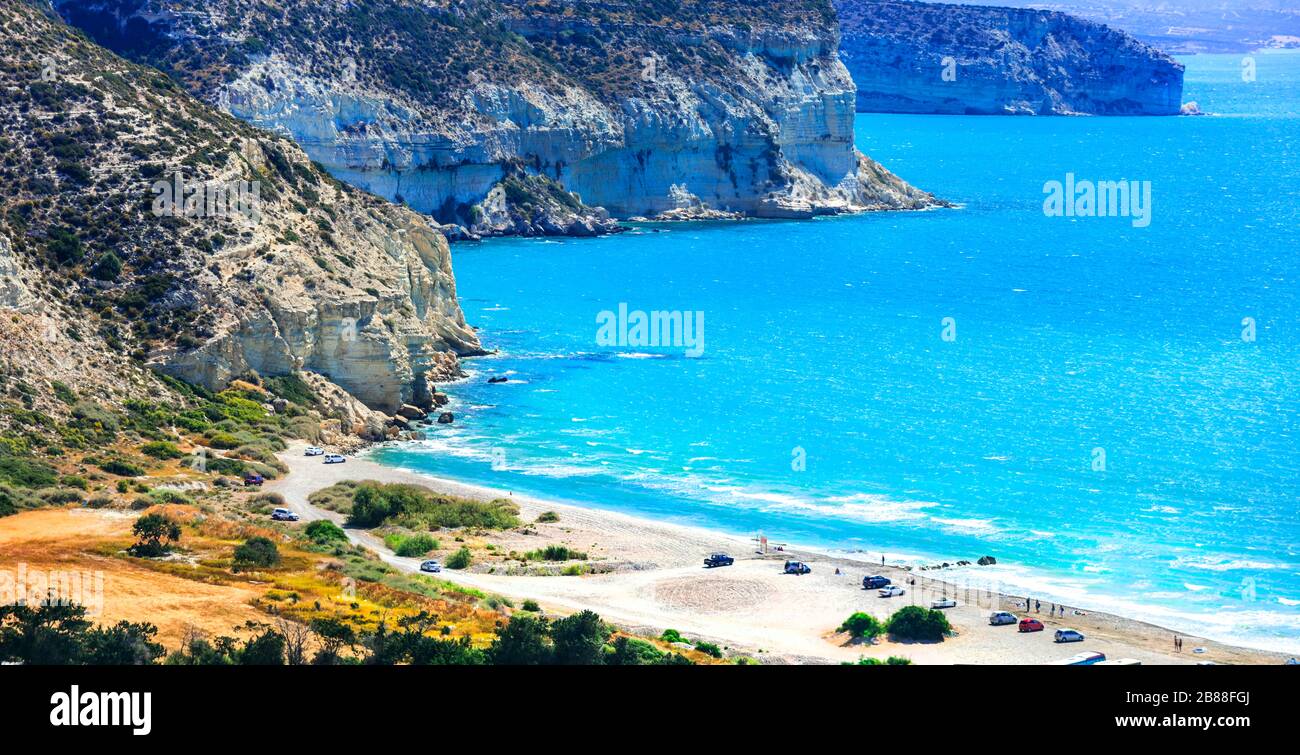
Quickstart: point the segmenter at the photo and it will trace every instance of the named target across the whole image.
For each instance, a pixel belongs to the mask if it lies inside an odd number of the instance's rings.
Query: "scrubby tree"
[[[551,625],[550,632],[554,648],[554,663],[567,665],[596,665],[602,662],[604,645],[610,633],[609,629],[593,611],[586,610],[558,620]]]
[[[127,550],[136,557],[152,558],[170,554],[170,545],[179,541],[181,537],[181,527],[177,522],[161,514],[154,513],[142,516],[134,523],[132,531],[139,541]]]
[[[354,629],[348,624],[332,617],[312,619],[311,629],[321,644],[321,648],[312,659],[313,665],[338,665],[342,659],[341,652],[344,648],[353,649],[357,642],[357,637]]]
[[[246,666],[285,665],[285,649],[286,645],[284,636],[267,626],[261,633],[249,638],[245,643],[239,654],[239,664]]]
[[[94,627],[87,618],[85,606],[54,601],[47,604],[31,606],[24,604],[0,606],[0,661],[17,662],[33,665],[146,665],[154,663],[164,652],[162,646],[151,641],[158,631],[152,624],[122,621],[110,627]]]
[[[525,615],[515,615],[509,622],[497,630],[497,635],[488,651],[488,655],[493,665],[544,665],[551,662],[553,651],[548,641],[546,619]]]

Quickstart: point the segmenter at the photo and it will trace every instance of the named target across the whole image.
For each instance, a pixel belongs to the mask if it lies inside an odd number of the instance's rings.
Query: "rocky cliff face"
[[[422,216],[340,183],[314,166],[293,142],[254,128],[195,99],[162,74],[122,60],[25,3],[0,6],[0,185],[0,307],[7,308],[0,334],[4,375],[28,374],[28,384],[57,380],[104,399],[142,397],[160,389],[147,366],[214,388],[251,369],[268,376],[306,370],[322,374],[371,406],[392,411],[404,402],[429,402],[429,382],[458,374],[457,356],[481,352],[457,302],[448,243]]]
[[[928,206],[933,200],[857,152],[853,144],[854,85],[837,56],[838,32],[829,0],[779,0],[758,5],[732,0],[675,0],[667,4],[612,0],[365,0],[344,4],[294,0],[57,0],[60,13],[105,44],[170,71],[199,96],[251,123],[289,135],[333,176],[476,232],[600,232],[608,229],[597,205],[616,217],[650,216],[691,206],[768,217],[805,217],[821,213]],[[559,220],[527,191],[497,191],[511,178],[547,178],[575,195]]]
[[[841,56],[857,85],[857,110],[863,112],[966,114],[1030,114],[1177,115],[1181,106],[1183,67],[1174,60],[1126,34],[1103,25],[1061,13],[1036,10],[876,0],[835,0],[842,31]]]

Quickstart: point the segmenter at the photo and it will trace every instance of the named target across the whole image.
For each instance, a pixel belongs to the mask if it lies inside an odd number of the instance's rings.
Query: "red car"
[[[1042,622],[1034,618],[1026,618],[1019,621],[1018,630],[1021,632],[1032,632],[1043,631],[1045,627]]]

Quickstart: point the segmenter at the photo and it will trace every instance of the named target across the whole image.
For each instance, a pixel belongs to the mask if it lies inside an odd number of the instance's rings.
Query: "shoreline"
[[[769,542],[782,544],[789,555],[816,554],[833,562],[848,562],[858,569],[887,569],[943,583],[957,590],[989,589],[1011,599],[1037,598],[1046,607],[1050,601],[1091,614],[1103,614],[1155,627],[1169,633],[1282,658],[1300,656],[1300,648],[1270,647],[1249,639],[1222,635],[1204,614],[1169,605],[1140,606],[1130,598],[1059,586],[1071,576],[1027,564],[1004,561],[984,568],[973,564],[983,553],[954,556],[913,548],[906,551],[874,550],[804,542],[773,536]],[[516,498],[602,513],[631,520],[679,527],[697,534],[728,537],[748,545],[756,541],[751,534],[724,528],[653,519],[648,514],[632,513],[597,502],[559,498],[548,493],[524,493]],[[438,475],[403,466],[376,461],[370,455],[386,448],[401,448],[401,442],[375,443],[360,452],[368,462],[437,484],[433,487],[471,497],[507,497],[507,489]],[[883,565],[877,560],[882,554],[887,558]],[[969,565],[959,566],[958,561],[966,561]],[[465,377],[471,381],[478,373]],[[940,569],[945,562],[951,567]]]
[[[1100,611],[1067,609],[1067,616],[1049,616],[1046,602],[1040,612],[1025,613],[1022,596],[971,588],[892,564],[881,565],[822,549],[785,544],[784,550],[760,554],[752,538],[560,501],[545,499],[380,464],[364,453],[339,465],[322,465],[317,458],[301,456],[304,444],[295,444],[279,456],[290,467],[290,475],[267,484],[267,491],[280,492],[304,520],[343,517],[309,505],[307,495],[346,479],[420,485],[447,494],[478,498],[506,498],[519,506],[521,519],[530,523],[544,510],[560,513],[558,524],[528,524],[532,534],[506,533],[485,537],[501,552],[560,542],[591,553],[591,562],[610,571],[582,576],[539,576],[497,573],[491,564],[479,564],[464,572],[442,571],[441,579],[517,599],[530,599],[561,613],[590,609],[617,624],[657,634],[670,627],[759,658],[798,663],[850,662],[864,656],[905,655],[917,663],[1040,664],[1094,649],[1112,658],[1135,658],[1145,663],[1282,663],[1287,654],[1226,644],[1173,631],[1148,622]],[[882,619],[905,604],[924,605],[940,597],[955,597],[959,606],[945,611],[957,632],[945,642],[856,644],[835,630],[854,611],[866,611]],[[350,539],[377,552],[385,562],[408,571],[418,571],[419,559],[397,558],[372,532],[348,529]],[[1042,619],[1046,631],[1020,635],[1014,626],[989,626],[985,616],[994,609]],[[883,598],[861,588],[861,577],[879,573],[908,588],[906,596]],[[1077,628],[1089,637],[1085,642],[1058,646],[1051,641],[1054,628]],[[736,558],[735,566],[705,570],[701,560],[713,550],[725,550]],[[804,560],[813,567],[812,575],[792,576],[781,574],[781,561]],[[1187,650],[1179,654],[1173,650],[1173,636],[1183,637]]]

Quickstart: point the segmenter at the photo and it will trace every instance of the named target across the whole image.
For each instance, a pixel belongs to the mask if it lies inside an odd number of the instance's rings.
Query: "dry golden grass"
[[[435,598],[383,584],[349,579],[337,558],[299,549],[275,529],[227,520],[190,506],[168,505],[132,513],[74,508],[36,510],[0,519],[0,545],[4,553],[3,568],[16,571],[18,564],[26,564],[27,572],[59,570],[103,574],[104,610],[95,620],[108,624],[122,619],[158,625],[160,641],[170,650],[176,648],[191,626],[210,634],[231,634],[247,621],[268,621],[277,615],[307,624],[313,619],[331,617],[346,621],[359,632],[374,630],[382,620],[392,628],[400,618],[426,612],[437,617],[438,624],[452,626],[452,637],[467,636],[481,648],[491,642],[497,622],[506,618],[499,612],[479,607],[474,596],[453,593]],[[181,542],[172,558],[147,560],[128,557],[124,551],[133,541],[131,527],[138,515],[157,511],[185,524]],[[232,571],[232,551],[245,539],[258,535],[269,537],[280,545],[281,563],[271,570]]]

